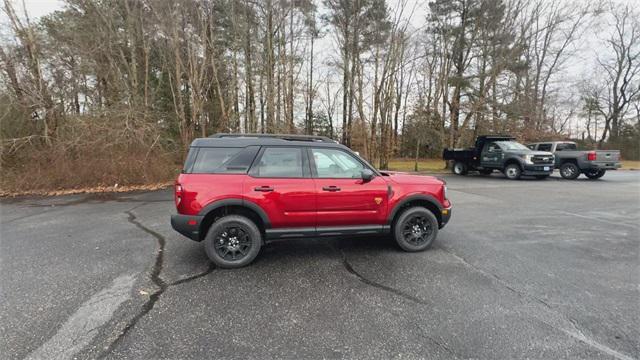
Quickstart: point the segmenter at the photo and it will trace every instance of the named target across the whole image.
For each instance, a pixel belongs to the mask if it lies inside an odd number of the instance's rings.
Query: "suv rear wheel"
[[[237,268],[245,266],[252,262],[258,254],[260,250],[262,242],[261,233],[255,223],[246,217],[238,215],[229,215],[219,219],[213,223],[206,235],[204,242],[206,252],[210,260],[219,267],[224,268]]]
[[[404,250],[410,252],[422,251],[430,247],[437,236],[438,232],[438,222],[434,214],[424,207],[411,207],[403,212],[397,219],[394,225],[394,233],[395,239],[399,246]]]

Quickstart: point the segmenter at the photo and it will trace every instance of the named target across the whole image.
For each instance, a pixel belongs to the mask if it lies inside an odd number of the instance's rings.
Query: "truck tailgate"
[[[620,157],[620,151],[618,150],[597,150],[596,153],[596,158],[595,162],[599,163],[612,162],[618,162]]]

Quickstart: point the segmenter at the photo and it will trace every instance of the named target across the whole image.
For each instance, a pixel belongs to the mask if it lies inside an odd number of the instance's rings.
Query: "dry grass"
[[[438,159],[419,159],[418,164],[418,171],[441,172],[445,172],[445,161]],[[389,170],[400,171],[415,171],[415,159],[407,159],[399,158],[397,159],[392,159],[389,163]]]
[[[622,164],[622,168],[620,169],[631,170],[640,170],[640,161],[636,160],[622,160],[621,162]]]
[[[438,159],[420,159],[418,162],[418,171],[439,172],[449,172],[445,168],[445,161]],[[404,159],[400,158],[391,160],[389,164],[389,170],[400,171],[414,171],[414,159]],[[640,170],[640,161],[634,160],[622,160],[622,170]]]

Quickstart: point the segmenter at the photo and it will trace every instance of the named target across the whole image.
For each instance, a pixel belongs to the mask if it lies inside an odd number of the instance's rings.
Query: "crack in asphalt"
[[[423,299],[419,298],[395,288],[378,283],[365,277],[356,271],[348,260],[345,253],[342,249],[337,249],[330,245],[331,248],[339,252],[341,255],[343,265],[347,271],[358,278],[362,282],[373,287],[380,289],[416,303],[429,306],[432,304]],[[459,358],[456,353],[443,343],[428,335],[428,332],[417,323],[412,321],[413,325],[420,330],[420,333],[423,337],[439,347],[457,359]],[[399,316],[399,314],[392,312],[394,315]]]
[[[584,334],[576,320],[564,314],[545,301],[529,293],[517,289],[511,286],[504,280],[497,275],[482,269],[468,262],[465,258],[454,253],[451,250],[441,247],[442,250],[482,275],[492,278],[499,284],[520,297],[526,299],[531,299],[539,303],[562,319],[570,324],[572,329],[568,329],[563,327],[554,325],[543,321],[544,323],[553,328],[561,331],[579,341],[617,359],[624,360],[632,360],[633,358],[609,347],[591,338]]]
[[[211,273],[217,267],[211,262],[206,271],[169,283],[162,279],[161,274],[164,262],[164,253],[166,242],[165,237],[153,230],[147,227],[140,222],[132,211],[133,210],[146,204],[144,203],[124,212],[128,215],[128,222],[155,238],[157,242],[157,249],[154,263],[151,269],[150,276],[152,282],[157,286],[157,290],[150,294],[148,299],[142,306],[140,310],[127,324],[114,340],[110,342],[103,352],[96,358],[103,359],[109,355],[135,325],[146,315],[152,310],[162,294],[170,287],[176,285],[183,284],[205,276]]]
[[[374,281],[365,277],[361,274],[356,271],[348,260],[343,250],[333,248],[341,254],[342,259],[342,263],[345,269],[350,273],[358,278],[362,282],[373,287],[389,292],[395,295],[416,303],[429,306],[433,304],[425,300],[397,289]]]

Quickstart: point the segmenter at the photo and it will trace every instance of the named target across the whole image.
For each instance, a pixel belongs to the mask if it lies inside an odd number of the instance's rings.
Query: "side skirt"
[[[285,228],[269,229],[265,230],[266,236],[266,240],[270,240],[294,238],[307,238],[331,236],[344,236],[357,235],[380,234],[386,234],[390,232],[390,225],[359,225],[357,226],[329,227],[319,227],[315,228],[311,227],[307,228]]]

